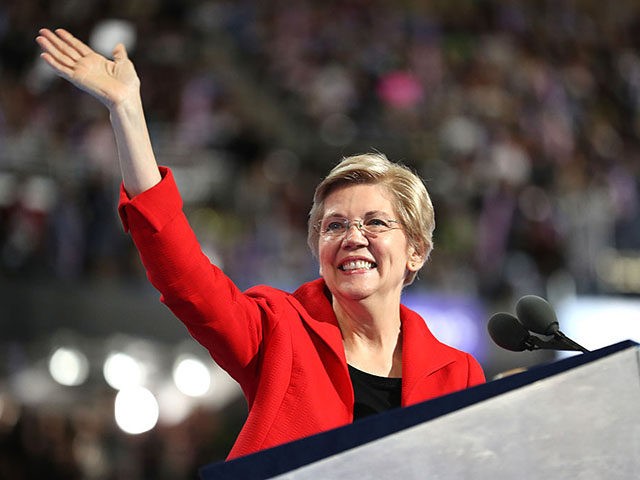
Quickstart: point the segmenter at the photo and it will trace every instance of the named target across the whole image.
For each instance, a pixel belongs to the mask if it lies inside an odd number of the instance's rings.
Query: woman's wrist
[[[141,98],[136,96],[114,106],[110,111],[111,122],[115,136],[123,179],[125,188],[130,195],[134,196],[157,184],[161,179],[151,144],[145,118]]]
[[[120,119],[121,121],[126,120],[130,121],[140,117],[144,118],[144,114],[142,100],[139,93],[137,93],[125,97],[107,107],[112,118],[116,117]]]

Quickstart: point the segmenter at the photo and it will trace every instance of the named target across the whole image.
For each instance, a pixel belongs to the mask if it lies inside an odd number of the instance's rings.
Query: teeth
[[[363,260],[358,260],[352,261],[346,263],[341,266],[341,269],[345,271],[351,270],[362,269],[370,269],[374,268],[374,263]]]

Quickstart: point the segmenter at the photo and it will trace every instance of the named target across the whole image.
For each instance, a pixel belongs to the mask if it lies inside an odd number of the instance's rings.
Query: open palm
[[[76,86],[94,96],[110,109],[119,105],[131,98],[136,98],[139,94],[140,83],[133,64],[128,58],[124,45],[118,43],[113,52],[113,61],[97,53],[84,43],[65,30],[59,29],[52,31],[48,29],[41,29],[36,40],[42,50],[42,58],[54,69],[56,73]]]

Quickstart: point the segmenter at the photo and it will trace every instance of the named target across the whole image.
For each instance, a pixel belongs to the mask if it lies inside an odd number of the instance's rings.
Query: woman
[[[99,99],[109,110],[117,145],[123,180],[119,210],[125,229],[131,233],[151,281],[162,294],[162,301],[180,318],[194,337],[209,350],[214,360],[239,382],[248,401],[249,415],[228,458],[233,458],[350,423],[361,416],[399,406],[409,405],[484,382],[483,370],[471,356],[440,343],[430,333],[422,317],[400,304],[402,288],[413,281],[432,249],[433,209],[425,186],[414,173],[376,153],[345,158],[317,188],[310,214],[308,243],[319,262],[321,279],[304,284],[292,294],[262,285],[242,292],[204,256],[182,210],[182,203],[170,170],[156,164],[143,114],[138,78],[122,44],[115,47],[111,62],[63,30],[42,29],[37,39],[44,59],[62,77]]]

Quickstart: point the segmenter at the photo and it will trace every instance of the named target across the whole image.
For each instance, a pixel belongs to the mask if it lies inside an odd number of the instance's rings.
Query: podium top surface
[[[638,344],[628,340],[591,352],[570,357],[551,363],[533,367],[523,372],[412,406],[393,410],[363,419],[346,426],[226,462],[215,463],[201,468],[200,473],[202,480],[231,478],[256,479],[275,477],[388,436],[505,394],[579,367],[583,366],[628,349],[636,350]]]

